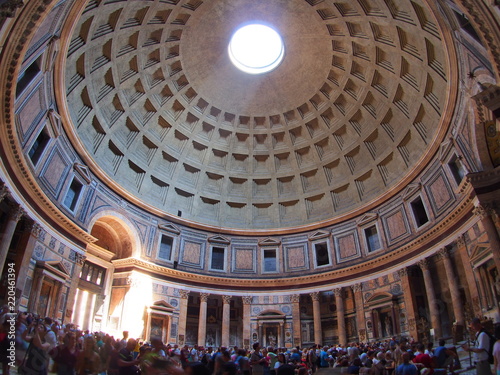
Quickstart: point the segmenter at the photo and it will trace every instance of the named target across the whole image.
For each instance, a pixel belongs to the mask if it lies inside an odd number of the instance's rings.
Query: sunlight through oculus
[[[276,68],[281,62],[284,56],[284,45],[281,37],[273,28],[260,24],[251,24],[240,28],[233,34],[228,47],[228,52],[232,63],[239,69],[244,72],[251,74],[259,74],[268,72]]]

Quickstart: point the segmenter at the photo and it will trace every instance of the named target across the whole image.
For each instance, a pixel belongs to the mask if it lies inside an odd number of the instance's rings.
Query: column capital
[[[294,294],[290,296],[290,301],[293,303],[299,303],[300,299],[300,295],[298,294]]]
[[[208,297],[211,295],[208,293],[200,293],[200,298],[201,302],[206,302],[208,301]]]
[[[362,284],[360,283],[355,284],[351,285],[351,288],[355,294],[356,293],[361,292],[362,288]]]
[[[397,272],[400,278],[409,276],[409,271],[407,267],[404,267],[404,268],[397,270]]]
[[[466,244],[465,240],[464,235],[461,235],[457,237],[455,242],[458,248],[462,248],[466,246]]]
[[[222,297],[224,305],[225,304],[229,304],[231,300],[232,296],[230,295],[223,295]]]
[[[188,299],[190,292],[191,291],[187,290],[179,289],[179,293],[181,297],[181,299]]]
[[[439,249],[436,254],[438,257],[438,259],[442,259],[449,258],[449,256],[450,256],[447,248],[446,247],[442,247],[444,248]]]
[[[319,301],[320,297],[320,292],[316,292],[318,291],[309,293],[313,301]]]
[[[343,288],[341,287],[337,288],[335,288],[334,287],[333,292],[336,297],[342,297]]]
[[[242,296],[242,300],[244,305],[248,305],[252,304],[253,298],[253,296]]]
[[[74,252],[75,259],[74,259],[76,264],[82,266],[84,263],[86,259],[86,256],[80,253],[76,252]]]
[[[9,190],[7,186],[3,185],[0,188],[0,202],[9,194]]]
[[[417,265],[423,270],[428,270],[429,266],[429,262],[428,262],[427,258],[425,258],[416,263],[418,264]]]
[[[481,219],[484,219],[490,216],[494,213],[492,208],[488,205],[479,204],[473,209],[473,213]]]
[[[33,221],[29,220],[31,221],[26,221],[25,226],[25,230],[27,233],[31,233],[34,237],[38,238],[43,230],[43,229],[40,224],[36,223],[38,222]]]
[[[12,203],[10,206],[9,216],[8,220],[11,220],[17,222],[24,216],[27,215],[25,210],[20,206],[18,204]]]

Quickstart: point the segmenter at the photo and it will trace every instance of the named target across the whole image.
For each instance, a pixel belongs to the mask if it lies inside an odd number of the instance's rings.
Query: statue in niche
[[[384,323],[385,323],[386,335],[387,336],[392,336],[393,332],[392,331],[392,320],[389,315],[386,315]]]
[[[276,335],[273,329],[271,328],[272,329],[268,329],[267,336],[267,342],[268,346],[276,347]]]

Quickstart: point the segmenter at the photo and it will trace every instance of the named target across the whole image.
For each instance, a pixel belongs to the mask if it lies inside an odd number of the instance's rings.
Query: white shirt
[[[474,352],[474,360],[477,362],[488,360],[489,342],[489,336],[484,332],[480,332],[475,335],[477,336],[476,337],[475,348],[480,349],[484,349],[484,350],[478,353]]]

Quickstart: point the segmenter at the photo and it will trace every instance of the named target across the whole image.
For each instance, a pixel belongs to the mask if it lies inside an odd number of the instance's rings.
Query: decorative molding
[[[73,164],[73,168],[75,171],[77,173],[82,177],[87,184],[90,184],[92,180],[92,177],[88,168],[88,167],[80,163],[76,162]]]
[[[290,301],[293,303],[299,303],[300,301],[300,295],[298,294],[294,294],[290,296]]]

